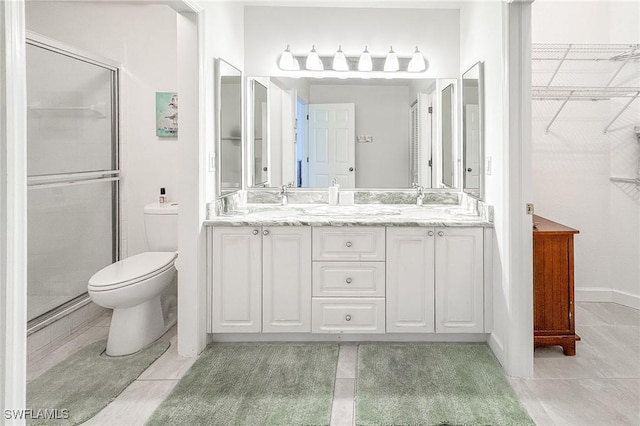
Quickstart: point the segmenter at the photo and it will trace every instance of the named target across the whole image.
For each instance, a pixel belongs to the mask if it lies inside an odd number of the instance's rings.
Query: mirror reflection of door
[[[328,187],[334,178],[340,186],[346,188],[355,188],[355,106],[352,102],[342,104],[308,104],[309,115],[308,131],[309,137],[308,169],[309,178],[308,187]]]
[[[267,154],[268,150],[268,134],[267,130],[268,116],[267,88],[253,79],[253,146],[254,160],[253,164],[254,172],[254,185],[264,185],[268,180],[268,158]]]
[[[453,102],[454,100],[453,87],[451,83],[442,90],[442,112],[441,116],[442,124],[442,182],[444,186],[451,188],[454,186],[454,144],[453,138],[454,134],[453,119]]]
[[[465,186],[471,188],[479,188],[480,184],[480,179],[479,148],[480,144],[479,123],[479,104],[466,104],[464,114],[465,123],[464,127],[465,131]]]

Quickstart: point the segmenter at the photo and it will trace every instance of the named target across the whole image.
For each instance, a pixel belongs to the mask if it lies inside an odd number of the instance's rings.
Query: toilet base
[[[113,310],[106,350],[107,355],[112,356],[121,356],[131,354],[138,351],[159,338],[164,333],[165,328],[160,295],[158,295],[145,302],[135,306],[126,308],[117,308]]]

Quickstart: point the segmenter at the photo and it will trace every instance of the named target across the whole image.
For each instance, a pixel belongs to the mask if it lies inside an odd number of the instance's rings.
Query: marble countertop
[[[401,226],[424,227],[430,226],[447,227],[467,227],[472,226],[493,227],[493,223],[487,219],[458,205],[435,205],[431,204],[422,206],[406,204],[362,204],[350,206],[332,206],[325,204],[291,204],[284,206],[278,205],[258,204],[250,205],[213,217],[204,222],[208,226]]]

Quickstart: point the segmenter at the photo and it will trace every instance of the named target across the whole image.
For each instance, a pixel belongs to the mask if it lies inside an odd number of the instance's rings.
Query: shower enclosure
[[[27,71],[28,265],[28,327],[31,331],[88,302],[87,280],[97,271],[118,259],[118,136],[117,119],[118,69],[116,65],[36,35],[29,33],[26,47]]]

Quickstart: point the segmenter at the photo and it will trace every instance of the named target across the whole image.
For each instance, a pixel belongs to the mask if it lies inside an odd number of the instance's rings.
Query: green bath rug
[[[356,425],[372,425],[534,425],[507,381],[504,373],[486,345],[398,344],[367,344],[359,346],[356,409]]]
[[[134,354],[120,357],[109,357],[103,354],[107,342],[103,340],[89,345],[64,360],[32,381],[27,386],[27,407],[32,410],[32,418],[27,423],[33,425],[77,425],[91,418],[112,401],[159,357],[165,352],[170,345],[168,341],[157,341],[146,348]]]
[[[146,425],[328,425],[330,421],[333,393],[338,357],[338,346],[334,344],[213,344],[209,345],[152,416]]]

